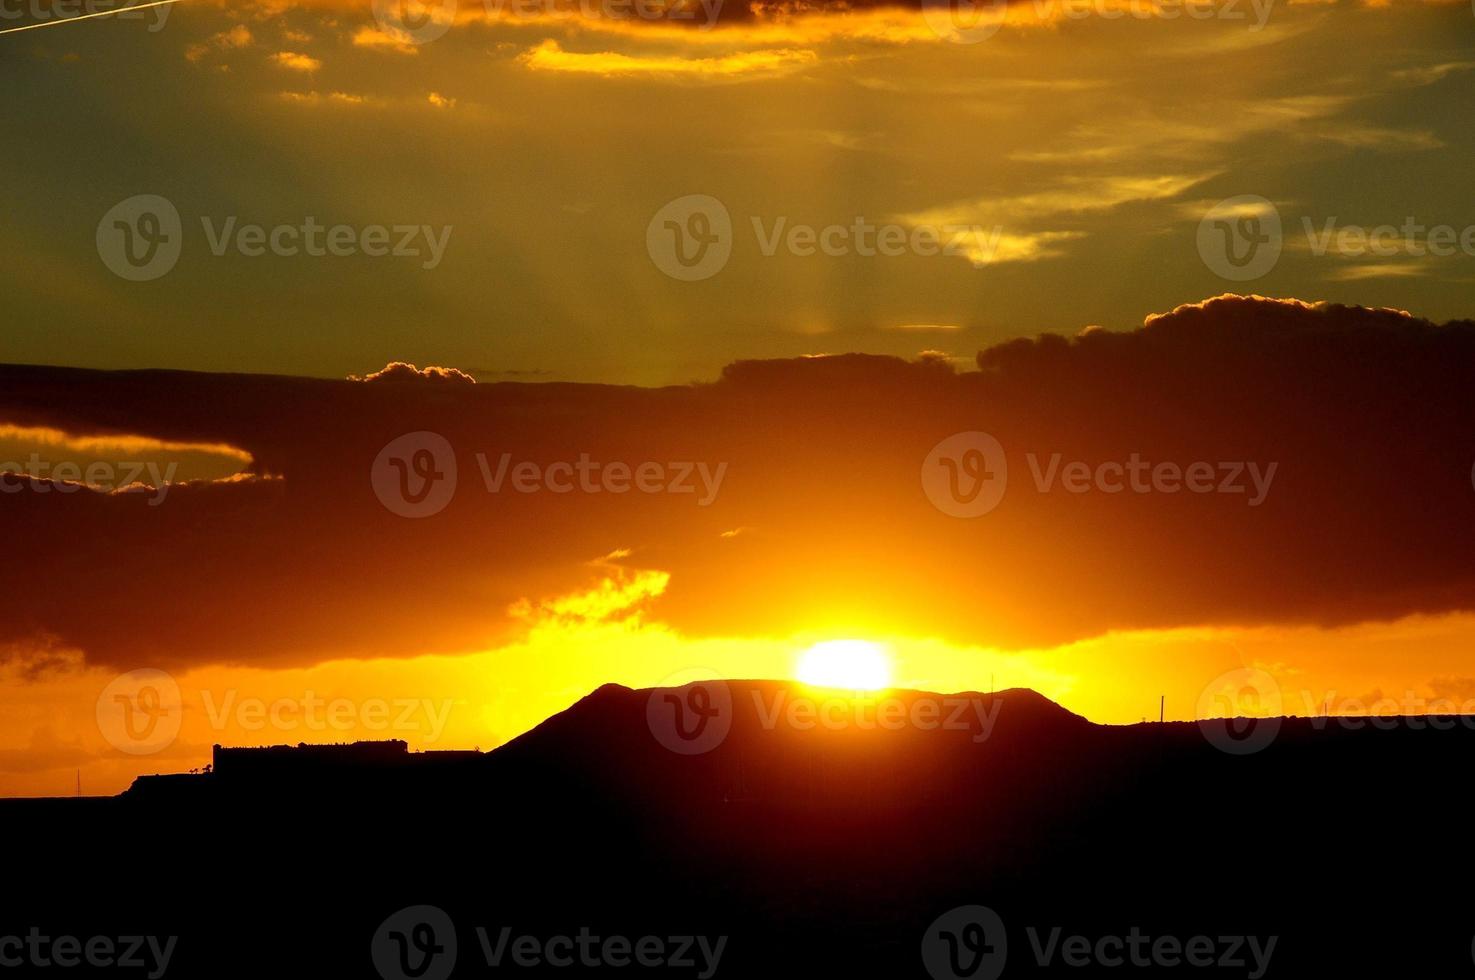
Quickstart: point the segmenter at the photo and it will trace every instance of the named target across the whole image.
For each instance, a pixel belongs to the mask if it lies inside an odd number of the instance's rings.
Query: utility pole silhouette
[[[80,770],[79,768],[76,772],[76,797],[81,798]]]
[[[1160,712],[1159,723],[1163,724],[1164,720],[1165,702],[1165,695],[1160,695]]]

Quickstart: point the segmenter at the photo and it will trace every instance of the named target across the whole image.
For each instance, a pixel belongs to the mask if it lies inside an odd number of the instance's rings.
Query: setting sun
[[[879,644],[861,640],[835,640],[817,643],[802,654],[795,670],[800,681],[814,686],[856,691],[879,690],[889,685],[891,677],[890,660],[885,648]]]

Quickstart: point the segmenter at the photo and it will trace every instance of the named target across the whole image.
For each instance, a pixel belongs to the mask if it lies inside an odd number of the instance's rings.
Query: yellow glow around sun
[[[853,691],[870,691],[884,689],[891,682],[891,662],[886,650],[881,644],[860,640],[833,640],[816,643],[800,656],[796,670],[797,679],[809,685]]]

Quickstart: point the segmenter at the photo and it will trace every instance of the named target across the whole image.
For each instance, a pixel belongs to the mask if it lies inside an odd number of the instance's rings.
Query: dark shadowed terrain
[[[1463,724],[1352,730],[1327,719],[1108,727],[1091,724],[1028,690],[946,696],[898,691],[887,722],[819,696],[807,723],[803,688],[760,681],[719,684],[694,701],[692,689],[640,691],[609,685],[492,753],[405,754],[399,744],[219,754],[212,774],[144,779],[113,799],[4,801],[0,813],[11,843],[4,933],[177,935],[169,976],[377,976],[370,948],[382,921],[405,906],[434,905],[452,920],[458,942],[456,976],[538,974],[540,967],[488,966],[477,937],[578,935],[726,938],[714,975],[924,977],[923,942],[945,951],[932,923],[955,906],[982,905],[996,912],[1008,937],[1004,977],[1041,971],[1032,943],[1060,935],[1211,937],[1217,958],[1233,959],[1221,937],[1277,937],[1264,976],[1455,976],[1470,972],[1473,921],[1461,894],[1471,866],[1465,785],[1475,732]],[[963,965],[986,977],[999,954],[994,930],[960,934]],[[1255,961],[1240,947],[1241,966],[1145,966],[1147,975],[1231,977],[1255,974]],[[449,961],[417,959],[420,934],[403,929],[414,970],[384,975],[435,976]],[[709,727],[689,742],[665,727],[679,703],[687,735],[700,708]],[[1057,950],[1049,971],[1070,977],[1129,970],[1064,965]],[[658,976],[702,975],[702,955],[692,951],[693,967],[661,966]],[[607,964],[598,973],[637,977],[651,970]],[[1264,744],[1247,755],[1223,749]]]

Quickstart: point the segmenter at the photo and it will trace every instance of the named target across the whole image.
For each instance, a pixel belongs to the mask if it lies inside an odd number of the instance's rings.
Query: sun
[[[817,643],[802,653],[796,667],[797,680],[813,686],[852,691],[874,691],[887,687],[891,680],[891,662],[886,649],[880,644],[862,640],[842,639]]]

